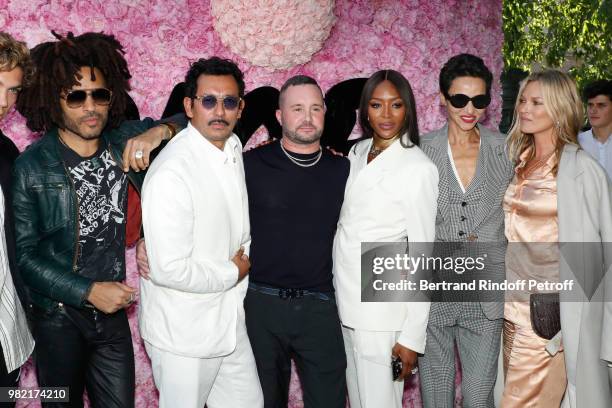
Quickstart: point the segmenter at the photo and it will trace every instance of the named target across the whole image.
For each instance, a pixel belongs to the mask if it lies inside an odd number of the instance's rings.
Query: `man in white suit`
[[[151,360],[154,379],[160,394],[160,408],[177,406],[199,408],[204,407],[263,407],[263,399],[254,359],[245,326],[243,303],[248,283],[245,278],[250,267],[248,256],[250,237],[247,194],[245,185],[241,142],[232,132],[244,106],[244,76],[234,62],[213,57],[195,62],[187,73],[184,106],[190,121],[188,127],[177,135],[160,154],[149,170],[143,188],[143,219],[150,269],[149,280],[141,280],[140,332]]]

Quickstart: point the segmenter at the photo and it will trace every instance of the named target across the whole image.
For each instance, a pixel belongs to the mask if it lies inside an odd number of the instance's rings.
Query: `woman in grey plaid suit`
[[[494,280],[503,279],[505,244],[502,199],[513,173],[505,148],[505,136],[477,125],[490,101],[492,74],[481,59],[468,53],[452,57],[440,71],[440,96],[449,116],[447,125],[422,137],[422,149],[437,166],[439,173],[439,192],[436,225],[436,242],[487,242],[490,250],[485,278]],[[441,301],[432,303],[427,330],[427,340],[424,354],[419,360],[422,398],[425,407],[454,407],[455,393],[455,343],[461,359],[463,407],[494,407],[493,390],[495,384],[503,318],[503,303],[483,302],[453,302]]]

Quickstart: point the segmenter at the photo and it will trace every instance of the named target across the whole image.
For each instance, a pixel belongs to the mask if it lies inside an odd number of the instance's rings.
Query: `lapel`
[[[482,197],[496,197],[497,191],[501,188],[500,184],[501,180],[494,180],[493,176],[489,170],[490,163],[495,160],[501,160],[496,156],[489,139],[490,135],[486,128],[479,126],[481,140],[481,144],[476,172],[472,183],[467,191],[470,192],[484,184]],[[481,205],[478,206],[474,220],[473,229],[476,230],[490,212],[491,208],[489,204],[493,204],[495,200],[481,200]]]
[[[451,182],[450,177],[454,177],[448,158],[447,152],[448,140],[448,125],[445,125],[444,127],[434,132],[431,142],[428,143],[429,149],[427,149],[429,153],[429,157],[437,166],[439,174],[439,191],[442,192],[449,191]],[[448,197],[447,199],[438,199],[438,212],[441,214],[448,214]],[[444,194],[440,194],[440,198],[444,197]]]
[[[364,142],[359,143],[353,147],[354,156],[350,158],[351,160],[351,179],[350,184],[347,189],[347,198],[350,196],[360,196],[365,192],[374,188],[379,185],[382,180],[391,170],[395,162],[400,158],[403,148],[398,140],[396,141],[371,162],[367,165],[367,156],[372,143],[372,138]]]
[[[232,243],[235,239],[239,240],[242,234],[243,216],[243,195],[239,186],[240,180],[240,175],[231,173],[232,168],[223,165],[220,159],[220,153],[225,154],[220,151],[212,150],[217,148],[213,146],[194,128],[189,125],[188,134],[189,140],[194,156],[194,163],[198,163],[197,168],[196,177],[206,177],[206,190],[209,190],[203,194],[214,193],[215,190],[222,192],[222,197],[223,201],[217,203],[217,208],[226,213],[226,221],[230,223],[231,229],[227,232],[231,235]],[[202,166],[207,166],[214,177],[203,176]],[[235,135],[232,135],[226,142],[226,147],[233,146]],[[217,189],[211,187],[211,183],[217,184]]]
[[[557,181],[557,193],[559,228],[559,242],[584,242],[583,229],[580,224],[579,217],[575,216],[585,207],[581,200],[583,200],[583,183],[579,181],[583,172],[579,167],[576,159],[578,147],[570,144],[566,144],[562,152],[558,168]]]
[[[487,138],[484,136],[485,132],[480,127],[480,133],[481,139],[478,157],[475,171],[474,176],[469,185],[466,189],[466,194],[470,193],[477,189],[481,184],[486,183],[487,179],[484,175],[488,174],[488,167],[490,160],[490,149],[491,147]]]

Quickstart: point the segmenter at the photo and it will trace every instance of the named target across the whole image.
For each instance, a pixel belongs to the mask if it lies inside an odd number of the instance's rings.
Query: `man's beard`
[[[108,117],[104,117],[98,113],[94,113],[80,118],[76,121],[64,115],[64,128],[85,140],[91,140],[99,138],[101,134],[107,123]],[[93,117],[97,118],[99,123],[99,131],[93,134],[83,134],[79,129],[78,122],[84,122],[85,120],[93,118]]]
[[[283,126],[282,129],[282,134],[286,137],[291,141],[297,144],[310,144],[316,142],[322,138],[323,129],[318,129],[311,135],[306,136],[299,134],[299,130],[293,131]],[[312,124],[306,123],[302,123],[297,129],[302,126],[307,125],[314,127]]]

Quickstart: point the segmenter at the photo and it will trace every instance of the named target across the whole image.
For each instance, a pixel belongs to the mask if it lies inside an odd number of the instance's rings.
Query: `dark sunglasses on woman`
[[[483,109],[487,107],[490,103],[491,99],[490,95],[485,94],[477,95],[471,98],[464,94],[457,94],[453,95],[448,95],[447,98],[453,107],[459,109],[464,107],[471,101],[475,109]]]

